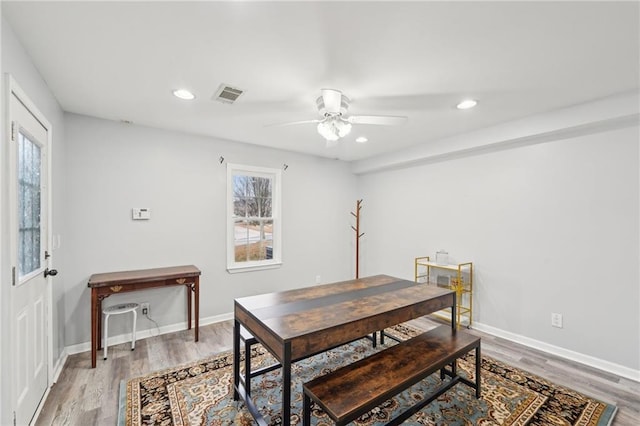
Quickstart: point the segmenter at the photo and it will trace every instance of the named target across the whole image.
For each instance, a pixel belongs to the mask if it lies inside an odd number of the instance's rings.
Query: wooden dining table
[[[289,425],[291,420],[291,364],[295,362],[355,340],[392,326],[447,308],[451,308],[452,318],[451,326],[455,330],[455,292],[451,290],[384,275],[378,275],[358,279],[234,299],[234,401],[242,398],[258,424],[266,425],[265,419],[240,381],[240,328],[244,326],[282,365],[282,425]]]

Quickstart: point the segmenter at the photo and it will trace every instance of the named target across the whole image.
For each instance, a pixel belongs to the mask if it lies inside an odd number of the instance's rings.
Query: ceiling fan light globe
[[[326,120],[318,123],[317,128],[318,133],[328,141],[337,141],[340,137],[338,133],[335,128],[329,120]]]
[[[350,133],[352,125],[347,121],[339,117],[341,116],[328,116],[326,119],[318,124],[317,129],[320,135],[322,135],[325,139],[334,141],[347,135]]]
[[[340,120],[335,124],[337,125],[338,133],[339,137],[344,137],[348,135],[351,131],[352,127],[351,123],[350,123],[346,121]]]

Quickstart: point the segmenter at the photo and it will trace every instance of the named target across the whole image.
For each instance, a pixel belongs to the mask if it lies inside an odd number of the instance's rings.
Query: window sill
[[[282,261],[277,261],[279,262],[274,262],[266,264],[254,264],[243,266],[228,266],[227,271],[232,274],[239,273],[249,272],[263,270],[274,269],[278,268],[282,266]]]

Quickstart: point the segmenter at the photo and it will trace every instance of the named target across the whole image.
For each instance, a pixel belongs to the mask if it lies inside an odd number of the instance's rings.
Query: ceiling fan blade
[[[337,114],[340,113],[341,107],[342,94],[340,91],[333,89],[321,89],[324,106],[327,113]]]
[[[404,116],[380,116],[368,115],[366,116],[362,115],[360,116],[350,116],[345,119],[350,123],[355,124],[389,125],[402,125],[407,121],[408,117]]]
[[[314,119],[312,120],[308,120],[289,122],[282,123],[268,124],[263,126],[266,127],[283,127],[293,125],[305,124],[310,123],[318,123],[324,120],[322,119]]]

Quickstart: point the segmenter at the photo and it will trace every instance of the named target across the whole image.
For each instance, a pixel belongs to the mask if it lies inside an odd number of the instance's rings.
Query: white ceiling
[[[358,160],[518,118],[632,90],[639,90],[639,2],[241,2],[2,2],[2,12],[65,111],[114,120],[130,120],[134,123],[346,160]],[[281,127],[264,127],[270,124],[319,118],[315,103],[321,88],[338,88],[353,100],[349,112],[361,115],[408,115],[408,123],[398,127],[359,125],[336,147],[327,148],[312,124]],[[223,104],[210,99],[222,82],[247,91],[234,105]],[[171,95],[174,88],[188,88],[198,96],[194,102],[180,100]],[[456,111],[455,103],[469,97],[480,100],[476,109]],[[368,136],[367,144],[355,143],[355,136]]]

